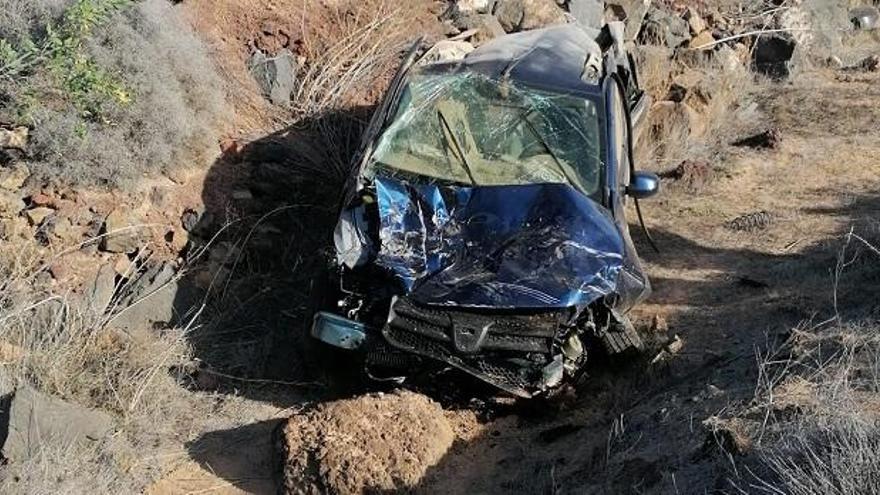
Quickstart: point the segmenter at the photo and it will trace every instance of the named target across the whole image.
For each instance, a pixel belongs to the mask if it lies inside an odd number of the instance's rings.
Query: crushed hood
[[[625,253],[624,242],[608,212],[595,202],[566,184],[546,184],[472,187],[431,184],[413,184],[378,176],[375,180],[379,213],[379,246],[375,263],[392,272],[410,298],[422,304],[444,306],[506,308],[561,308],[588,304],[615,291],[623,269]]]

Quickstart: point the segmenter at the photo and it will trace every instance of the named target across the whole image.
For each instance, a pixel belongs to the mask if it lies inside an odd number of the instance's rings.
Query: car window
[[[614,144],[618,161],[618,166],[616,172],[617,184],[619,188],[624,188],[630,183],[630,160],[628,143],[629,131],[626,121],[626,103],[619,89],[615,87],[612,91],[611,103],[613,110],[613,124]]]
[[[597,194],[601,183],[603,150],[600,133],[600,115],[596,101],[564,95],[555,95],[496,81],[476,74],[436,75],[415,75],[404,89],[396,115],[378,142],[369,168],[394,173],[403,172],[428,178],[475,185],[508,185],[542,183],[570,183],[588,195]]]

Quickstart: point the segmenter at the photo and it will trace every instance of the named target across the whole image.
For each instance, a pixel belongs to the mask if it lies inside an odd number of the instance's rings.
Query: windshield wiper
[[[525,121],[529,128],[545,148],[556,164],[559,170],[571,186],[576,187],[574,182],[565,169],[565,168],[557,157],[555,152],[551,148],[543,136],[538,130],[534,124],[529,120],[529,116],[533,113],[533,109],[521,115],[522,119]]]
[[[457,140],[450,125],[449,124],[440,108],[437,109],[438,118],[442,126],[446,129],[449,139],[454,146],[460,162],[468,176],[473,186],[476,186],[477,184],[473,175],[470,167],[460,145]]]

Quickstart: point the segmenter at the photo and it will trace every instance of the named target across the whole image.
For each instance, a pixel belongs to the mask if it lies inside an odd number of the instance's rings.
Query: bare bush
[[[307,65],[300,70],[297,87],[292,97],[294,120],[300,121],[322,115],[321,124],[314,132],[319,142],[303,155],[302,167],[308,171],[327,174],[338,180],[346,174],[365,122],[358,118],[363,112],[352,111],[355,107],[373,104],[382,91],[391,73],[399,63],[400,52],[417,40],[413,35],[411,21],[422,13],[425,4],[412,0],[390,2],[386,0],[372,0],[365,2],[340,2],[331,7],[329,25],[336,36],[320,33],[304,41],[303,50]]]
[[[856,416],[839,415],[823,421],[814,418],[790,428],[789,433],[781,439],[780,444],[764,453],[763,461],[772,472],[772,480],[752,485],[756,489],[765,493],[796,495],[845,495],[876,494],[880,489],[880,456],[876,455],[880,447],[880,426],[875,421],[863,419]]]
[[[87,112],[58,82],[58,74],[41,66],[23,81],[5,82],[3,87],[8,103],[3,113],[33,127],[32,168],[39,178],[65,184],[98,184],[117,185],[146,174],[165,172],[178,167],[204,162],[215,147],[219,130],[226,118],[224,87],[201,43],[170,4],[162,0],[146,0],[119,12],[103,26],[92,30],[85,47],[95,70],[114,77],[113,100],[100,105],[101,113]]]
[[[880,445],[880,424],[873,405],[880,390],[880,340],[875,323],[859,324],[838,324],[796,332],[786,349],[791,353],[789,358],[781,359],[770,357],[762,363],[757,397],[764,420],[764,443],[756,455],[756,473],[748,488],[764,493],[802,495],[832,495],[877,493],[880,489],[880,456],[875,455]],[[792,411],[801,413],[791,418]]]
[[[47,25],[57,21],[63,12],[66,5],[70,4],[72,0],[31,0],[27,1],[17,0],[0,0],[0,39],[5,39],[11,42],[20,42],[27,38],[37,38],[43,36]]]

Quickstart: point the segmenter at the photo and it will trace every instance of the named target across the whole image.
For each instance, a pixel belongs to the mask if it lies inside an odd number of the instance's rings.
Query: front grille
[[[491,315],[418,306],[405,299],[397,299],[392,305],[388,322],[383,331],[387,341],[394,347],[443,361],[470,373],[516,395],[531,396],[541,384],[541,369],[544,363],[530,360],[528,355],[538,354],[549,355],[559,327],[559,313],[547,313],[532,315]]]

